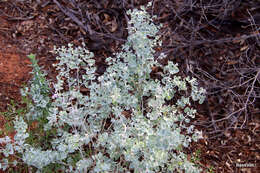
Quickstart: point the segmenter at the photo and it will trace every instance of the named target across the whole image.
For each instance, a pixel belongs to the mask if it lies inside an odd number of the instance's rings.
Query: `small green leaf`
[[[29,54],[27,57],[31,59],[35,59],[36,55],[34,54]]]

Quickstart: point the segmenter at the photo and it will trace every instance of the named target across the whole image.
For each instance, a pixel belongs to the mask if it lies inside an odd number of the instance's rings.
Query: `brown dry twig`
[[[69,17],[76,23],[86,31],[89,35],[93,35],[93,31],[92,30],[88,24],[84,25],[76,16],[67,9],[60,4],[57,0],[53,0],[55,4],[59,7],[62,12]]]
[[[259,68],[256,75],[255,76],[251,86],[251,88],[248,94],[247,95],[247,99],[244,105],[244,109],[246,110],[246,114],[247,116],[247,111],[248,103],[252,94],[252,93],[254,89],[255,84],[258,78],[259,76],[260,78],[260,68]],[[241,124],[241,129],[243,127],[246,122],[247,118],[248,119],[246,116],[245,118],[242,125]]]
[[[116,36],[113,34],[107,33],[103,33],[92,30],[90,24],[89,25],[90,18],[87,11],[86,10],[86,14],[88,18],[88,22],[84,22],[84,23],[80,20],[79,19],[74,13],[78,13],[73,10],[67,8],[61,5],[57,0],[53,0],[55,4],[59,7],[61,11],[71,19],[83,29],[85,30],[86,34],[91,40],[96,41],[98,41],[97,40],[102,42],[102,37],[106,37],[111,39],[125,42],[126,40],[127,39],[120,38]],[[79,12],[82,19],[82,20],[86,20],[83,16],[81,12]],[[77,6],[78,10],[81,11],[79,6]],[[87,24],[84,24],[85,23]]]

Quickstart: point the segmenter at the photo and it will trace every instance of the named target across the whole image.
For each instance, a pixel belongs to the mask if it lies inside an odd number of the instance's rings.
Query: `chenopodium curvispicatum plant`
[[[177,75],[179,71],[177,65],[169,61],[167,66],[163,66],[154,59],[154,47],[160,45],[159,36],[156,35],[160,27],[155,25],[143,6],[140,10],[127,11],[131,18],[129,22],[129,35],[127,41],[123,46],[121,52],[112,57],[105,59],[109,65],[103,75],[96,77],[94,54],[82,47],[75,48],[70,43],[67,47],[55,48],[55,52],[58,54],[56,68],[59,72],[52,96],[49,101],[48,113],[46,117],[48,123],[44,125],[44,130],[57,129],[57,136],[51,140],[51,149],[36,148],[26,143],[27,134],[26,129],[27,125],[16,129],[20,137],[20,143],[12,146],[18,146],[16,151],[21,154],[23,162],[41,171],[50,164],[54,163],[62,165],[65,172],[128,172],[133,171],[137,173],[142,172],[201,172],[193,163],[189,162],[186,156],[182,151],[182,147],[188,147],[192,141],[196,141],[201,137],[201,133],[195,130],[193,126],[188,125],[190,118],[195,118],[196,110],[192,108],[191,104],[194,100],[202,103],[205,98],[205,90],[198,87],[196,79],[188,77],[184,78]],[[154,67],[161,68],[161,80],[151,78],[151,74]],[[16,126],[24,125],[25,121],[21,118],[14,122]],[[10,144],[10,139],[1,138],[6,143]],[[88,93],[82,94],[81,89],[86,88]],[[37,108],[43,103],[34,102]],[[32,115],[27,117],[39,117],[29,111]],[[75,161],[75,153],[79,156]]]
[[[31,98],[33,104],[27,104],[29,108],[28,107],[29,111],[27,114],[27,119],[34,120],[41,118],[48,114],[48,110],[51,105],[49,95],[50,89],[48,83],[48,82],[45,77],[47,74],[44,73],[38,65],[34,54],[27,55],[31,62],[33,70],[32,71],[33,77],[30,82],[30,88],[26,87],[22,89],[21,90],[21,95],[25,97],[27,96]]]

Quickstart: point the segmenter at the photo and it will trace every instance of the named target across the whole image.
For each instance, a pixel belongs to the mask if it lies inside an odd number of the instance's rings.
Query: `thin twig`
[[[57,0],[53,0],[55,4],[59,7],[62,12],[69,17],[81,27],[90,35],[93,35],[93,31],[91,29],[89,25],[86,25],[86,26],[72,13],[68,11],[70,10],[68,10],[61,5]]]
[[[260,34],[258,33],[256,34],[245,35],[238,37],[233,37],[221,39],[213,40],[204,40],[194,41],[191,43],[184,44],[181,46],[176,47],[175,49],[186,48],[184,47],[194,46],[198,46],[204,44],[220,44],[225,42],[229,42],[243,40],[254,37],[260,36]],[[169,46],[166,48],[172,48],[172,46]],[[173,49],[169,49],[171,50]]]
[[[254,89],[254,86],[257,79],[260,74],[260,67],[257,73],[254,78],[254,80],[251,86],[251,88],[248,95],[247,99],[244,105],[244,109],[246,110],[249,100],[250,97]],[[244,121],[241,127],[243,127],[246,121],[247,117],[245,117]],[[246,113],[247,115],[247,110]]]

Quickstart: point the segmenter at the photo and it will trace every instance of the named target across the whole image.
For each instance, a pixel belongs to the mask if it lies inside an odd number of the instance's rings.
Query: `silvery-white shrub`
[[[160,27],[154,24],[143,6],[141,10],[133,9],[127,13],[132,18],[129,22],[129,36],[120,53],[106,59],[109,66],[101,77],[96,75],[94,55],[83,47],[75,47],[70,44],[66,47],[55,48],[59,62],[55,66],[58,72],[57,81],[53,86],[54,92],[51,98],[44,99],[49,105],[46,118],[49,122],[45,125],[44,130],[57,129],[57,137],[51,140],[52,147],[47,150],[33,147],[25,142],[28,136],[26,123],[21,117],[14,122],[17,133],[13,144],[8,137],[1,138],[0,142],[7,144],[1,150],[7,157],[15,151],[21,154],[21,160],[28,165],[36,167],[40,171],[51,163],[62,164],[66,172],[129,172],[133,170],[137,172],[172,172],[176,171],[195,172],[201,172],[194,164],[190,162],[182,151],[182,147],[188,147],[192,141],[196,141],[201,137],[201,133],[195,130],[193,126],[186,126],[190,119],[195,117],[196,111],[191,105],[194,100],[202,103],[205,98],[205,89],[199,88],[196,79],[188,77],[184,78],[177,75],[179,71],[178,65],[170,62],[164,67],[154,59],[154,47],[160,45],[159,36],[156,35]],[[151,78],[152,67],[157,67],[163,69],[160,73],[161,80]],[[43,103],[38,101],[41,94],[38,93],[37,97],[29,94],[34,102],[32,109],[43,107]],[[72,157],[77,152],[81,157],[74,165]],[[80,88],[88,88],[89,94],[80,93]],[[37,117],[33,111],[29,111],[29,117]],[[2,160],[2,168],[8,164],[8,160]],[[169,104],[169,100],[176,100],[176,104]],[[36,89],[32,88],[27,93]],[[43,92],[44,98],[47,94]],[[161,57],[166,57],[162,53]],[[183,95],[178,97],[178,93]]]

